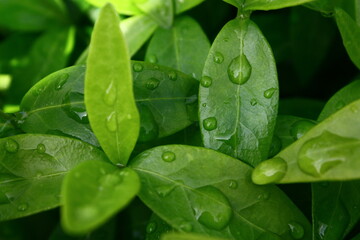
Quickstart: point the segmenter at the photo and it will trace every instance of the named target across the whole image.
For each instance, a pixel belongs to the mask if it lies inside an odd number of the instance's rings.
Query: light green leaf
[[[266,40],[258,28],[252,21],[238,18],[227,23],[216,38],[212,46],[205,64],[199,92],[199,113],[204,146],[224,153],[254,165],[267,158],[275,125],[279,94],[276,67],[272,52]]]
[[[258,186],[252,183],[250,179],[252,168],[238,160],[209,149],[179,145],[169,145],[154,148],[146,151],[135,158],[130,165],[139,175],[142,186],[139,196],[144,203],[175,229],[183,232],[187,231],[217,237],[252,240],[259,239],[291,239],[293,226],[296,228],[296,233],[305,239],[310,239],[311,231],[308,221],[289,199],[276,186]],[[277,216],[277,221],[269,221],[273,216]]]
[[[135,15],[140,14],[142,13],[140,9],[137,8],[133,0],[85,0],[88,2],[93,5],[98,7],[102,7],[107,3],[111,3],[115,7],[116,11],[122,14],[129,15]]]
[[[360,25],[358,25],[354,19],[352,19],[350,15],[343,10],[339,8],[335,8],[335,16],[336,22],[341,34],[343,41],[343,43],[352,62],[360,69],[360,43],[359,38],[360,40]]]
[[[360,112],[360,100],[357,100],[327,118],[307,132],[304,136],[282,151],[274,158],[263,162],[256,167],[252,175],[253,182],[260,184],[275,183],[311,182],[329,180],[352,180],[360,178],[358,157],[360,146],[360,130],[359,126]]]
[[[197,79],[200,79],[206,58],[210,48],[210,43],[200,25],[193,19],[187,16],[184,16],[176,19],[171,29],[158,29],[153,36],[147,49],[145,60],[147,61],[156,63],[176,69],[185,73]]]
[[[161,240],[226,240],[223,238],[217,238],[211,237],[204,235],[195,234],[185,233],[166,233],[168,234],[164,234],[161,238]]]
[[[45,135],[25,134],[27,135],[18,135],[6,138],[0,139],[0,221],[27,216],[38,212],[47,210],[59,206],[61,185],[64,177],[69,171],[83,161],[88,161],[97,160],[106,161],[107,159],[103,152],[92,146],[81,141],[57,136]]]
[[[112,216],[127,205],[135,196],[138,192],[140,188],[140,182],[138,176],[132,169],[128,168],[119,169],[118,167],[108,163],[91,161],[81,164],[72,170],[65,178],[61,192],[63,197],[61,213],[61,217],[62,225],[68,233],[77,234],[85,234],[97,228]]]
[[[113,163],[124,165],[126,164],[138,137],[140,125],[139,113],[136,107],[133,92],[130,59],[126,45],[119,26],[119,18],[112,6],[108,4],[101,11],[100,16],[95,26],[92,36],[87,63],[85,82],[85,103],[89,118],[90,124],[103,149]]]
[[[314,0],[270,0],[272,1],[266,0],[245,0],[244,7],[245,10],[271,10],[278,9],[300,5],[313,1]]]
[[[133,0],[133,1],[139,9],[145,13],[155,21],[160,26],[164,28],[170,28],[173,22],[174,14],[174,5],[173,0]]]
[[[175,5],[176,13],[178,14],[188,10],[196,6],[205,1],[206,0],[175,0]]]

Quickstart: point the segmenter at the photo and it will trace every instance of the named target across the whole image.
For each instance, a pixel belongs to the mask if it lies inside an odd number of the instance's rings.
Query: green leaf
[[[13,30],[24,31],[38,31],[52,28],[57,25],[62,25],[67,22],[65,13],[62,10],[53,0],[0,0],[0,17],[0,26]]]
[[[88,161],[97,160],[106,161],[107,159],[103,152],[92,146],[81,141],[62,137],[48,135],[44,135],[24,134],[26,135],[18,135],[6,138],[0,139],[0,221],[22,217],[59,206],[61,185],[64,177],[69,171],[83,161]]]
[[[196,6],[205,1],[206,0],[175,0],[175,5],[176,13],[178,14],[188,10]]]
[[[161,238],[161,240],[224,240],[224,238],[215,238],[203,235],[194,234],[184,233],[170,233],[163,235]]]
[[[244,1],[246,0],[223,0],[223,1],[228,3],[240,9],[242,9],[244,5]]]
[[[357,79],[341,89],[330,98],[324,107],[320,114],[318,118],[318,121],[322,121],[328,117],[332,114],[354,101],[359,99],[360,97],[360,79]]]
[[[152,214],[152,215],[147,226],[146,227],[146,232],[147,232],[146,236],[146,240],[159,240],[162,234],[165,233],[172,232],[174,231],[168,224],[155,214]]]
[[[360,140],[359,138],[360,134],[359,122],[360,116],[360,100],[357,100],[330,116],[307,132],[304,136],[282,151],[274,158],[263,162],[256,167],[252,175],[253,181],[258,184],[275,183],[314,182],[328,180],[351,180],[360,178],[360,174],[358,170],[360,166],[358,159]]]
[[[202,135],[205,147],[220,151],[254,165],[267,158],[275,123],[278,103],[278,83],[275,62],[269,45],[255,24],[249,20],[235,19],[226,24],[214,41],[205,64],[199,92],[199,111]]]
[[[197,79],[200,79],[206,58],[210,48],[210,43],[200,26],[193,18],[186,16],[184,16],[176,19],[172,28],[168,29],[158,29],[153,36],[147,49],[145,60],[151,62],[170,67],[178,70],[192,76]]]
[[[133,0],[133,1],[140,10],[145,13],[155,21],[160,26],[164,28],[170,28],[173,23],[174,13],[174,7],[173,0]]]
[[[252,168],[242,162],[223,154],[209,149],[178,145],[168,145],[154,148],[144,152],[131,161],[130,166],[139,174],[142,186],[139,197],[146,204],[158,215],[177,230],[194,232],[216,237],[253,240],[258,239],[291,239],[291,235],[298,234],[305,239],[310,239],[311,231],[309,224],[306,219],[290,200],[276,186],[258,186],[252,183],[250,179]],[[273,216],[277,216],[277,221],[269,221]]]
[[[74,234],[84,234],[93,230],[98,227],[124,207],[133,199],[140,189],[140,182],[136,173],[131,168],[126,168],[120,169],[110,163],[90,161],[79,165],[75,168],[65,177],[61,192],[63,196],[61,214],[62,225],[67,232]]]
[[[10,97],[12,100],[17,102],[33,85],[47,75],[66,66],[69,57],[73,49],[74,43],[75,32],[73,28],[56,28],[45,33],[35,42],[30,51],[27,61],[29,63],[22,67],[16,68],[13,77],[13,81],[9,91],[11,92]]]
[[[85,81],[85,103],[88,113],[91,126],[101,145],[105,152],[113,163],[125,165],[133,149],[139,134],[140,123],[139,114],[135,104],[133,93],[130,60],[127,47],[119,26],[119,18],[113,7],[108,3],[101,11],[100,15],[93,32],[87,61],[87,65]]]
[[[336,22],[341,34],[343,41],[343,43],[352,62],[360,69],[360,41],[359,43],[360,35],[360,25],[358,25],[354,19],[352,19],[350,15],[343,10],[339,8],[335,8],[335,16]]]
[[[264,0],[245,0],[244,6],[243,6],[245,10],[271,10],[278,9],[300,5],[313,1],[314,0],[270,0],[272,1]]]
[[[106,3],[110,3],[113,4],[113,5],[117,12],[118,12],[125,15],[135,15],[143,13],[141,11],[141,10],[136,7],[133,0],[90,0],[86,0],[86,1],[95,6],[99,7],[103,7]]]

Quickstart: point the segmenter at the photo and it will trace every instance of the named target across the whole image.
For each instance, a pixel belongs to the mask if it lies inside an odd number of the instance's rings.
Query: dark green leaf
[[[249,20],[235,19],[226,24],[217,37],[212,46],[204,68],[199,95],[199,105],[201,128],[205,147],[215,149],[254,165],[267,158],[275,123],[278,103],[278,86],[275,62],[270,47],[256,25]]]
[[[285,149],[272,159],[263,162],[255,168],[252,177],[254,182],[259,184],[274,183],[311,182],[329,180],[351,180],[360,178],[359,172],[360,164],[358,157],[360,146],[360,130],[359,126],[360,112],[360,100],[357,100],[324,120],[310,130],[302,137]]]
[[[266,0],[245,0],[244,7],[245,10],[271,10],[289,7],[300,5],[313,1],[314,0],[270,0],[272,1]]]
[[[90,124],[103,149],[113,163],[125,165],[133,149],[138,137],[140,125],[140,120],[133,93],[130,59],[127,47],[119,26],[119,18],[112,5],[108,4],[101,10],[100,15],[93,32],[89,50],[89,55],[87,61],[87,65],[85,83],[85,103],[89,118]]]
[[[123,208],[133,199],[140,189],[140,182],[136,173],[131,168],[119,168],[109,163],[92,161],[81,164],[75,168],[65,177],[61,192],[63,196],[61,214],[62,225],[67,232],[75,234],[84,234],[98,227],[102,224],[118,211]]]
[[[177,230],[205,234],[210,236],[244,240],[267,239],[290,239],[295,230],[304,239],[310,239],[311,232],[309,224],[303,215],[287,197],[274,186],[258,186],[252,183],[250,179],[252,168],[242,162],[228,156],[209,149],[178,145],[170,145],[154,148],[144,152],[134,159],[130,165],[140,176],[142,187],[139,196],[153,211]],[[277,221],[269,221],[273,216],[277,216]]]
[[[350,15],[343,10],[339,8],[335,8],[335,14],[336,22],[340,31],[343,41],[343,43],[352,62],[360,69],[360,40],[359,42],[360,36],[360,25],[358,25],[354,19],[352,19]]]
[[[289,99],[284,98],[286,99],[281,99],[279,103],[279,114],[284,115],[292,115],[294,116],[316,120],[319,115],[325,104],[325,102],[318,100],[314,99],[302,98],[287,98]]]
[[[147,49],[145,60],[151,62],[156,63],[176,69],[192,76],[197,79],[200,79],[205,61],[210,48],[210,43],[200,26],[195,20],[187,16],[184,16],[176,19],[172,28],[168,29],[158,29],[152,38]]]
[[[223,238],[216,238],[203,235],[196,234],[182,233],[170,233],[163,235],[161,238],[161,240],[226,240]]]
[[[81,141],[62,137],[46,135],[38,135],[26,134],[0,139],[0,220],[7,220],[22,217],[59,206],[61,185],[64,177],[71,169],[83,161],[98,160],[107,160],[106,156],[98,149]]]
[[[168,232],[172,232],[173,230],[169,225],[155,214],[152,214],[152,215],[148,224],[146,228],[147,235],[146,236],[146,240],[160,240],[161,235]]]
[[[158,25],[164,28],[168,28],[172,26],[174,15],[174,5],[173,0],[132,0],[140,10],[147,14],[150,17],[156,22],[158,23]]]
[[[136,7],[133,0],[85,0],[88,2],[98,7],[102,7],[107,3],[111,3],[119,13],[127,15],[135,15],[143,13],[141,11],[141,10]]]
[[[175,0],[175,5],[176,13],[178,14],[183,12],[187,10],[192,8],[206,0]]]

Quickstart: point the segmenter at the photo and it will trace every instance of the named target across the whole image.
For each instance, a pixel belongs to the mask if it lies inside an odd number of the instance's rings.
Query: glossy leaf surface
[[[335,8],[335,16],[336,22],[341,34],[343,41],[343,43],[347,51],[350,58],[355,65],[360,69],[360,41],[359,43],[360,35],[360,25],[358,25],[354,19],[347,13],[343,10],[339,8]]]
[[[75,234],[83,234],[91,231],[102,224],[121,209],[125,207],[136,195],[140,188],[140,182],[136,173],[131,168],[125,168],[121,169],[109,163],[101,162],[89,161],[78,166],[71,171],[65,178],[61,192],[63,197],[62,205],[62,225],[67,232]]]
[[[181,233],[170,233],[163,235],[161,238],[161,240],[226,240],[222,238],[217,238],[201,235],[197,234]]]
[[[278,103],[278,86],[275,62],[269,45],[255,24],[249,20],[235,19],[226,24],[214,41],[205,64],[199,92],[199,110],[201,129],[205,147],[220,151],[226,154],[240,159],[254,165],[267,158],[275,123]]]
[[[351,180],[360,178],[359,170],[360,164],[358,160],[360,141],[359,137],[360,135],[359,121],[360,117],[360,101],[357,100],[329,117],[310,130],[302,137],[281,152],[275,158],[263,162],[255,168],[252,176],[255,183],[262,184],[275,182],[280,183],[305,182],[311,182],[329,180]],[[279,173],[278,178],[269,178],[269,173]],[[279,160],[282,166],[282,171],[279,171]],[[277,160],[276,165],[273,159]]]
[[[187,16],[184,16],[176,19],[171,29],[158,29],[152,38],[147,49],[145,60],[149,62],[153,62],[176,69],[189,75],[197,79],[200,79],[206,58],[210,48],[210,43],[200,26],[195,20]]]
[[[81,141],[57,136],[25,134],[26,135],[18,135],[6,138],[0,139],[0,220],[5,220],[17,218],[43,211],[59,206],[61,185],[64,177],[70,170],[83,161],[98,160],[106,161],[106,157],[103,152],[92,146]]]
[[[139,174],[142,186],[139,196],[153,211],[177,230],[194,232],[216,237],[250,240],[262,238],[271,239],[291,239],[291,224],[296,223],[297,228],[301,230],[303,239],[310,239],[310,227],[306,219],[289,199],[275,186],[257,186],[250,181],[251,167],[233,158],[209,149],[179,145],[169,145],[154,148],[142,153],[131,162],[130,166]],[[273,216],[277,217],[278,221],[269,221]]]
[[[196,6],[206,0],[175,0],[175,5],[176,13],[178,14],[190,9]]]
[[[145,13],[150,17],[156,22],[158,23],[158,25],[164,28],[168,28],[172,26],[174,15],[174,5],[173,0],[132,0],[141,11]]]
[[[264,0],[245,0],[244,7],[245,10],[271,10],[278,9],[295,6],[300,5],[313,1],[314,0],[270,0],[272,1]]]
[[[137,8],[133,0],[89,0],[85,0],[95,6],[99,7],[103,7],[106,3],[111,3],[119,13],[127,15],[133,15],[140,14],[142,13],[140,9]]]
[[[140,120],[138,111],[136,107],[133,92],[130,59],[127,47],[119,26],[119,18],[113,7],[108,3],[101,11],[99,18],[96,24],[92,36],[87,63],[85,82],[85,103],[89,118],[90,124],[103,149],[113,163],[125,165],[133,149],[138,137],[140,125]]]

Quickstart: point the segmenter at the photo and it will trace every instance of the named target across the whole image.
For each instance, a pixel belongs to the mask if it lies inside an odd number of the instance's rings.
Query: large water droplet
[[[304,230],[303,226],[298,223],[294,222],[290,222],[288,225],[289,227],[291,236],[295,239],[302,239],[304,236]]]
[[[175,160],[176,158],[176,157],[175,153],[174,153],[170,151],[167,151],[163,153],[162,156],[162,160],[166,162],[171,162]]]
[[[18,205],[17,209],[20,211],[26,211],[28,208],[28,204],[27,203],[23,203],[19,205]]]
[[[212,186],[206,186],[197,189],[193,194],[189,195],[189,198],[191,202],[191,205],[194,211],[195,218],[202,224],[209,229],[220,230],[224,229],[228,224],[232,216],[232,209],[228,200],[224,194],[218,189]]]
[[[86,124],[89,123],[88,116],[84,103],[84,96],[82,93],[76,92],[70,92],[65,96],[65,100],[63,102],[64,107],[63,108],[67,115],[78,122]]]
[[[200,81],[201,86],[207,88],[211,86],[212,84],[212,78],[211,78],[207,76],[203,76]]]
[[[148,61],[151,63],[157,63],[158,62],[158,58],[154,55],[150,55],[148,58]]]
[[[356,147],[358,144],[358,140],[351,138],[347,138],[336,135],[325,130],[320,136],[313,138],[309,140],[303,144],[299,151],[298,160],[298,164],[300,169],[304,172],[315,177],[318,177],[333,168],[345,161],[349,158],[353,158],[357,154]]]
[[[157,226],[156,222],[151,222],[147,225],[146,230],[146,232],[149,234],[155,232],[155,231],[157,227]]]
[[[107,88],[103,98],[105,103],[110,106],[112,106],[114,105],[117,98],[116,89],[116,87],[114,83],[112,81]]]
[[[5,148],[7,152],[11,153],[15,153],[17,152],[19,148],[19,144],[14,140],[12,139],[8,139],[5,143]]]
[[[109,131],[114,132],[117,130],[117,120],[115,111],[113,112],[107,117],[106,121],[106,125]]]
[[[296,121],[291,127],[290,132],[294,139],[296,140],[300,138],[313,127],[316,125],[316,124],[308,120],[298,120],[300,121]]]
[[[154,90],[155,89],[159,86],[160,82],[158,79],[154,78],[151,78],[146,82],[145,87],[150,90]]]
[[[173,81],[175,81],[177,78],[177,73],[174,71],[170,71],[168,75],[169,79]]]
[[[44,144],[41,143],[37,145],[37,152],[41,154],[46,152],[46,148]]]
[[[140,63],[134,63],[133,65],[133,69],[135,72],[139,72],[143,71],[143,67],[144,68],[142,64]]]
[[[56,91],[57,90],[63,89],[62,88],[65,84],[67,81],[69,77],[69,74],[67,73],[63,73],[65,74],[62,74],[59,78],[57,83],[55,87]]]
[[[215,117],[210,117],[204,120],[203,121],[203,126],[207,131],[211,131],[217,128],[217,121]]]
[[[228,69],[228,75],[231,81],[232,82],[236,84],[245,84],[249,79],[251,75],[252,69],[252,68],[247,58],[244,54],[242,54],[231,61],[229,66]]]
[[[260,163],[253,171],[252,175],[252,179],[254,183],[259,184],[263,184],[274,183],[279,181],[285,176],[287,169],[287,164],[283,159],[279,157],[275,157],[275,158],[270,159]]]
[[[224,56],[219,52],[215,52],[213,58],[214,62],[220,64],[224,61]]]
[[[274,94],[277,89],[275,88],[269,88],[271,89],[266,89],[268,90],[264,91],[264,97],[270,99]]]

